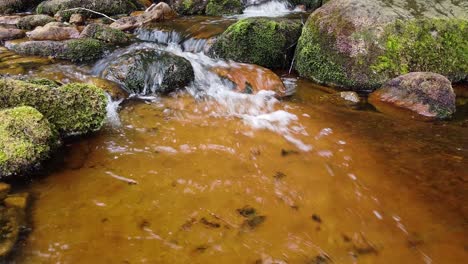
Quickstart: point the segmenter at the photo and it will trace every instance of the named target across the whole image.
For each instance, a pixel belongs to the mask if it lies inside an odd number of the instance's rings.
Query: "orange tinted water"
[[[316,100],[325,93],[308,82],[300,81],[298,92],[293,98],[281,103],[283,108],[297,115],[307,134],[298,138],[314,147],[310,152],[302,152],[277,133],[249,128],[240,119],[211,116],[213,104],[197,101],[186,95],[163,99],[155,103],[135,102],[127,103],[120,113],[122,126],[117,128],[108,127],[95,136],[68,145],[63,166],[47,177],[28,186],[35,199],[32,215],[33,229],[14,258],[19,263],[462,263],[468,258],[466,219],[468,127],[456,122],[432,123],[398,119],[372,111],[361,111]],[[241,216],[238,209],[255,208],[255,215]]]

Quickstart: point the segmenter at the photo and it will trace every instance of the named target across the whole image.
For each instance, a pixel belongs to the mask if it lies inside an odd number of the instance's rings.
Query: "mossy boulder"
[[[49,23],[54,21],[56,20],[52,17],[47,15],[29,15],[20,18],[16,25],[18,28],[26,30],[31,30],[39,26],[44,26]]]
[[[240,62],[255,64],[270,68],[284,68],[289,66],[293,57],[296,43],[301,33],[302,25],[300,21],[296,20],[277,18],[249,18],[243,19],[232,25],[221,35],[211,49],[210,53],[215,56]]]
[[[37,41],[15,42],[8,42],[6,45],[7,48],[23,55],[29,55],[47,57],[53,57],[59,59],[74,61],[90,61],[100,59],[108,48],[107,44],[98,40],[86,38],[88,39],[75,39],[64,41]]]
[[[369,101],[375,105],[377,109],[381,109],[385,112],[386,107],[378,107],[383,103],[390,104],[402,108],[407,109],[429,118],[443,119],[451,117],[455,112],[456,109],[455,94],[450,81],[445,77],[439,74],[424,72],[414,72],[397,77],[391,80],[386,83],[380,88],[370,95]]]
[[[26,11],[30,8],[31,8],[42,0],[0,0],[0,14],[6,14],[17,13]]]
[[[382,85],[385,81],[405,73],[416,71],[428,71],[442,74],[452,81],[459,81],[468,77],[468,2],[449,0],[442,1],[412,0],[401,0],[389,2],[382,0],[334,0],[327,3],[312,13],[303,29],[296,51],[296,69],[300,75],[325,84],[357,90],[372,90]]]
[[[208,1],[206,0],[175,0],[171,5],[172,8],[178,13],[182,15],[202,15],[206,12],[205,11]]]
[[[300,5],[304,5],[307,9],[312,10],[314,10],[320,7],[326,1],[322,0],[291,0],[290,2],[294,5],[296,6]]]
[[[36,11],[39,14],[43,14],[54,15],[60,11],[62,11],[74,8],[85,8],[108,15],[129,14],[134,11],[142,8],[142,6],[138,1],[128,0],[48,0],[43,2],[37,6]],[[75,13],[81,13],[87,16],[92,17],[96,15],[87,11],[79,10],[76,11],[70,11],[65,13],[61,12],[60,16],[68,21],[71,15]]]
[[[42,161],[48,158],[54,147],[59,142],[53,126],[49,122],[38,110],[28,106],[23,106],[0,111],[0,179],[11,176],[23,174],[32,171],[37,168]]]
[[[107,100],[103,90],[92,85],[75,83],[69,84],[55,88],[50,85],[45,85],[30,83],[29,82],[5,78],[0,80],[0,107],[4,108],[20,106],[30,106],[35,108],[44,115],[62,136],[66,136],[76,134],[85,134],[99,130],[103,125],[106,115],[106,110]]]
[[[122,31],[117,29],[112,28],[106,25],[96,24],[91,24],[86,26],[81,33],[80,38],[90,38],[99,40],[107,43],[119,45],[127,44],[130,42],[130,38]]]
[[[209,16],[217,16],[228,15],[241,14],[243,9],[243,5],[241,1],[239,0],[208,0],[205,11],[205,14]]]
[[[167,94],[178,89],[182,89],[194,80],[194,71],[189,61],[184,58],[175,55],[168,52],[145,49],[123,55],[115,60],[110,62],[101,74],[101,77],[119,83],[127,92],[144,95],[153,94]]]

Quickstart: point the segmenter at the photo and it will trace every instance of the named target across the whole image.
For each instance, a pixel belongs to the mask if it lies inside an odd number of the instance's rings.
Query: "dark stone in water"
[[[168,94],[178,89],[182,89],[194,80],[194,71],[189,61],[181,57],[175,55],[168,52],[151,50],[139,50],[132,53],[125,54],[110,63],[101,74],[102,77],[118,83],[124,87],[128,92],[142,95],[157,94]]]
[[[246,206],[244,207],[236,210],[242,216],[247,218],[252,217],[256,215],[256,209],[252,207]]]
[[[284,172],[278,171],[278,173],[277,171],[273,177],[277,179],[281,179],[287,176],[285,175],[287,174],[282,173]]]
[[[242,226],[245,228],[252,229],[256,228],[266,220],[266,216],[254,216],[244,221],[244,222]]]
[[[218,223],[209,221],[205,218],[201,218],[200,220],[200,224],[201,223],[206,226],[212,228],[219,228],[222,226]]]
[[[319,215],[315,214],[312,215],[312,220],[318,223],[322,223],[322,220]]]

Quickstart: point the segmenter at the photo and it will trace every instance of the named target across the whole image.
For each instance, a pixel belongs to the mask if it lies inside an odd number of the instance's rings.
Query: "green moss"
[[[0,111],[0,179],[4,177],[25,173],[31,171],[40,164],[40,162],[48,158],[51,151],[58,145],[59,141],[56,133],[51,125],[43,115],[34,108],[27,106],[24,106]]]
[[[112,15],[127,14],[138,9],[141,5],[137,4],[137,1],[129,0],[47,0],[38,5],[35,11],[39,14],[46,14],[53,15],[60,11],[73,8],[81,7],[90,9],[108,15]],[[82,10],[77,10],[64,13],[60,14],[68,18],[72,14],[76,13],[80,13],[88,17],[95,17],[98,15]]]
[[[106,49],[106,45],[104,43],[94,39],[77,39],[73,40],[69,40],[67,43],[67,51],[62,58],[74,61],[86,61],[95,60],[101,57]]]
[[[447,77],[453,81],[459,81],[465,79],[468,75],[468,22],[464,20],[450,19],[419,19],[421,20],[401,21],[397,21],[393,24],[388,26],[382,41],[385,48],[384,54],[378,57],[376,61],[371,67],[375,71],[382,73],[388,76],[397,76],[408,72],[423,71],[439,73]]]
[[[237,0],[209,0],[205,10],[205,14],[211,16],[216,16],[229,15],[238,14],[242,13],[242,5],[241,1]]]
[[[45,15],[28,15],[30,16],[25,16],[20,18],[17,24],[16,24],[18,28],[27,30],[31,30],[37,27],[38,26],[43,26],[51,22],[55,22],[55,18]]]
[[[120,45],[118,44],[126,44],[130,42],[129,38],[123,31],[115,29],[105,25],[95,24],[90,24],[85,28],[81,34],[81,37],[88,38],[96,39],[108,43]]]
[[[256,64],[271,68],[275,68],[288,67],[292,59],[296,42],[300,35],[302,25],[299,21],[283,19],[257,18],[243,19],[232,25],[221,35],[217,42],[213,45],[212,52],[221,58],[230,59],[241,62]]]
[[[52,88],[48,86],[33,84],[23,81],[8,79],[0,79],[0,107],[30,106],[35,108],[43,114],[56,128],[62,135],[79,134],[83,134],[95,131],[101,128],[104,122],[106,115],[106,108],[107,100],[103,91],[95,86],[84,84],[69,84],[56,88]]]

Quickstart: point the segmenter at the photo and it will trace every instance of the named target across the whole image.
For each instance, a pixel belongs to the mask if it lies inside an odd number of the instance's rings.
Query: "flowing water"
[[[195,82],[185,90],[166,97],[141,97],[134,95],[129,99],[109,102],[108,125],[95,135],[67,143],[63,154],[57,155],[54,168],[50,174],[24,187],[34,198],[31,214],[31,232],[20,244],[11,261],[18,263],[464,263],[468,257],[467,235],[468,125],[466,100],[459,100],[458,114],[453,120],[441,122],[423,122],[380,113],[365,103],[356,105],[340,104],[327,99],[333,91],[292,75],[278,73],[290,89],[297,92],[286,100],[277,100],[269,90],[250,95],[233,92],[211,68],[219,66],[236,67],[236,63],[211,59],[183,45],[186,34],[170,38],[152,37],[142,31],[138,37],[149,42],[137,43],[119,50],[93,65],[73,65],[62,61],[20,68],[34,76],[43,76],[63,82],[86,81],[99,74],[109,61],[126,53],[140,49],[165,50],[190,60],[195,72]],[[220,24],[202,19],[202,27]],[[172,32],[190,32],[173,26]],[[213,33],[198,39],[208,39],[220,33]],[[467,87],[459,87],[459,94],[466,93]]]

